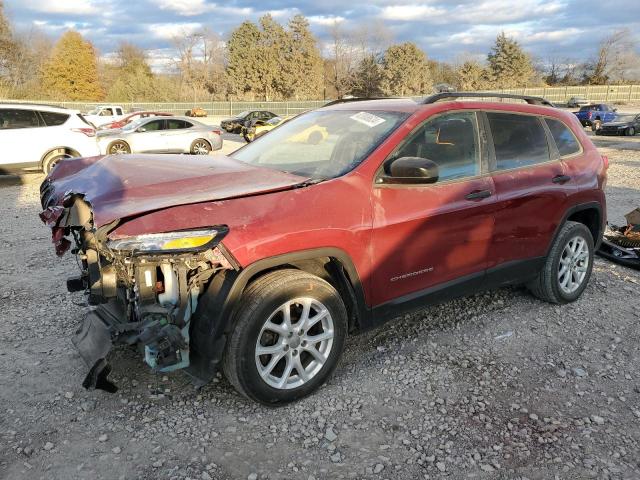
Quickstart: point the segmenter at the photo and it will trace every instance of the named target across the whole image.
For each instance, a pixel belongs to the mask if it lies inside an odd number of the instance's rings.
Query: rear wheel
[[[240,301],[240,308],[236,315],[234,328],[228,339],[223,362],[225,376],[240,393],[253,400],[272,406],[293,401],[308,395],[324,383],[336,367],[342,352],[347,332],[347,313],[341,298],[336,290],[328,283],[316,276],[296,270],[281,270],[266,274],[255,281],[248,287]]]
[[[196,155],[207,155],[211,152],[212,148],[208,141],[203,139],[196,139],[191,145],[190,150],[191,154]]]
[[[57,164],[62,160],[68,158],[72,158],[80,155],[74,155],[71,151],[64,148],[60,148],[52,151],[47,154],[44,158],[42,164],[43,172],[46,174],[50,173]]]
[[[528,285],[533,294],[539,298],[551,303],[562,304],[574,301],[579,298],[586,287],[591,273],[593,264],[594,246],[593,238],[589,229],[582,223],[567,221],[560,231],[547,257],[543,268],[536,279]]]
[[[113,142],[108,146],[107,151],[108,154],[113,155],[128,154],[132,152],[129,146],[126,142],[118,140]]]

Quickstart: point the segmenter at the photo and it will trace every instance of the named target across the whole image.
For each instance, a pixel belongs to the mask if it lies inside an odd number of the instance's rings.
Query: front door
[[[486,141],[480,134],[478,113],[474,111],[456,111],[442,114],[427,120],[413,132],[385,163],[384,170],[379,175],[389,175],[389,165],[395,159],[403,157],[418,157],[430,159],[437,164],[439,173],[437,181],[432,184],[383,184],[377,178],[373,193],[373,224],[372,255],[373,263],[372,302],[375,307],[393,300],[408,300],[448,284],[481,281],[485,270],[493,232],[495,191],[491,177],[486,174],[483,159]]]
[[[156,152],[163,152],[167,150],[165,138],[163,135],[165,132],[165,119],[155,119],[147,122],[139,127],[132,139],[132,153],[143,153],[147,152],[151,153]]]

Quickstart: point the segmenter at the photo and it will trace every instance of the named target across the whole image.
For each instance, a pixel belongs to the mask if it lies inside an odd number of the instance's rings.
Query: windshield
[[[302,176],[318,179],[335,178],[352,170],[409,116],[401,112],[373,111],[318,110],[300,116],[285,123],[266,135],[247,145],[231,156],[236,159],[249,164],[280,170]]]
[[[243,118],[249,114],[250,112],[248,111],[244,111],[242,112],[236,116],[238,117],[236,118]]]
[[[88,115],[96,115],[100,112],[100,108],[96,107],[88,112]]]

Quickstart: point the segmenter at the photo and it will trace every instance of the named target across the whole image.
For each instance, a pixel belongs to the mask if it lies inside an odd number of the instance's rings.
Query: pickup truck
[[[124,109],[118,105],[102,105],[96,107],[83,116],[87,121],[98,127],[104,124],[119,120],[124,116]]]
[[[585,127],[590,126],[593,131],[599,130],[602,124],[602,123],[609,122],[615,119],[617,110],[609,105],[605,104],[589,104],[591,105],[586,105],[580,108],[578,112],[574,112],[581,124]]]

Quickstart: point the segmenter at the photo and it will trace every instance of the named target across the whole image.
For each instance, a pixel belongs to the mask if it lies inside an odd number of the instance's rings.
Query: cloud
[[[156,5],[162,10],[168,10],[176,13],[182,16],[191,16],[200,15],[206,12],[211,11],[216,8],[216,4],[207,3],[207,0],[156,0]]]
[[[195,23],[164,23],[152,24],[147,26],[147,31],[157,38],[162,39],[171,40],[175,37],[189,35],[203,28],[203,24],[194,22]]]
[[[447,14],[447,9],[440,7],[435,7],[422,4],[416,5],[397,5],[387,6],[382,9],[380,16],[383,20],[404,21],[420,21],[432,19]]]
[[[23,6],[31,10],[42,13],[58,14],[79,15],[98,14],[100,11],[96,1],[88,0],[23,0]]]
[[[346,20],[345,17],[339,16],[330,15],[326,16],[324,15],[314,15],[307,18],[310,23],[311,24],[325,26],[334,25],[332,24],[343,22]]]

